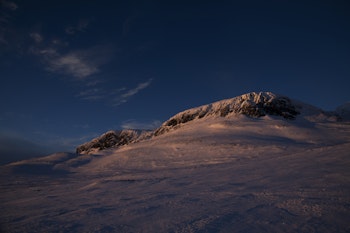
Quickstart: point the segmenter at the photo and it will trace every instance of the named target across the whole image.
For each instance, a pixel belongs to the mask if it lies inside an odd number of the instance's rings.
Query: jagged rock
[[[142,139],[146,138],[147,136],[148,135],[146,131],[136,130],[126,130],[116,131],[112,130],[105,133],[89,142],[85,143],[81,145],[76,148],[76,153],[79,154],[86,154],[113,147],[117,147],[135,142]]]
[[[177,114],[164,123],[160,128],[156,130],[154,134],[157,136],[177,127],[180,125],[196,119],[212,116],[229,117],[234,114],[243,114],[250,117],[261,117],[267,115],[271,115],[280,116],[286,119],[295,119],[300,112],[288,97],[277,95],[270,92],[253,92],[230,99],[219,101],[212,104],[202,106],[184,111]]]

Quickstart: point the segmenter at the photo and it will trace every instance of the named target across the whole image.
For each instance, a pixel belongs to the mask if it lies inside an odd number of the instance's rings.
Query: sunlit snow
[[[301,104],[300,115],[294,120],[288,120],[280,116],[266,115],[258,118],[237,114],[226,117],[212,115],[181,124],[176,128],[138,142],[81,155],[66,153],[57,153],[46,157],[18,162],[1,167],[0,214],[1,232],[8,232],[348,232],[350,228],[350,124],[346,121],[337,121],[313,107]]]

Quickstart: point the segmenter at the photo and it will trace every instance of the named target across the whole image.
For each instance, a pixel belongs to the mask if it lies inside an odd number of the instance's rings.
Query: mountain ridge
[[[44,230],[54,232],[230,232],[340,232],[348,232],[350,212],[349,180],[350,174],[350,121],[336,121],[335,115],[298,101],[290,100],[294,110],[299,112],[294,119],[288,119],[270,110],[263,117],[264,105],[259,104],[251,112],[260,114],[251,116],[239,113],[244,105],[237,100],[228,100],[185,111],[189,121],[182,122],[182,113],[176,114],[158,128],[167,127],[163,133],[155,136],[154,131],[122,130],[109,131],[87,145],[83,154],[67,153],[57,153],[43,157],[24,160],[1,166],[0,174],[2,209],[1,226],[6,226],[5,232],[30,232]],[[232,112],[220,111],[231,102]],[[260,98],[252,94],[252,107]]]
[[[302,102],[294,100],[286,96],[272,93],[273,92],[252,92],[235,97],[222,100],[201,106],[188,109],[178,113],[171,117],[158,128],[152,131],[146,131],[131,129],[126,129],[117,131],[113,130],[107,132],[96,138],[77,147],[76,154],[84,154],[95,153],[100,150],[111,148],[115,148],[137,142],[167,133],[193,121],[211,117],[230,118],[241,115],[253,118],[260,118],[268,115],[273,116],[280,117],[285,120],[295,120],[298,116],[302,116],[307,119],[316,121],[328,119],[338,120],[339,116],[334,113],[328,113],[320,109]]]

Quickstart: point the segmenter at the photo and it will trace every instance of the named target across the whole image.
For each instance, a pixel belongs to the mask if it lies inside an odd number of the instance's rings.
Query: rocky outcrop
[[[89,142],[85,143],[81,145],[76,148],[76,153],[79,154],[88,154],[92,152],[97,152],[97,151],[113,147],[118,147],[139,141],[140,140],[145,139],[149,135],[149,131],[133,130],[126,130],[116,131],[112,130],[105,133]]]
[[[274,94],[270,92],[253,92],[230,99],[219,101],[212,104],[202,106],[184,111],[177,114],[165,122],[160,128],[155,131],[155,135],[159,135],[183,124],[193,120],[212,116],[227,117],[238,114],[242,114],[251,117],[261,117],[267,115],[281,116],[282,117],[289,120],[295,119],[298,114],[300,114],[300,110],[296,105],[292,103],[292,100],[287,97]]]

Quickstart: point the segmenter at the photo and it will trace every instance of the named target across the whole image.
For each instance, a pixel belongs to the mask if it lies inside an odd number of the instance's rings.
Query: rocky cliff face
[[[159,135],[164,133],[175,127],[193,120],[202,118],[215,116],[220,117],[230,117],[238,114],[242,114],[251,117],[255,117],[255,118],[267,115],[273,115],[282,117],[289,120],[295,119],[298,114],[300,114],[300,107],[296,106],[290,98],[274,94],[270,92],[253,92],[230,99],[220,101],[207,105],[202,106],[184,111],[177,114],[164,123],[163,123],[161,127],[155,131],[155,135]]]
[[[117,147],[128,144],[144,139],[149,135],[149,131],[133,130],[126,130],[116,131],[112,130],[105,133],[89,142],[85,143],[81,145],[76,148],[76,153],[79,154],[86,154],[96,152],[100,150],[107,149],[105,148]]]

